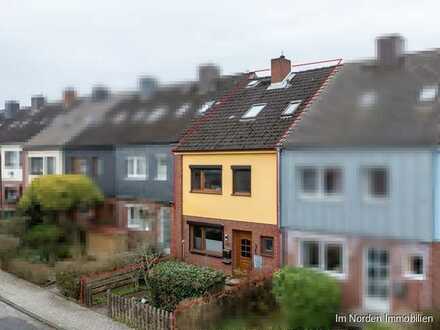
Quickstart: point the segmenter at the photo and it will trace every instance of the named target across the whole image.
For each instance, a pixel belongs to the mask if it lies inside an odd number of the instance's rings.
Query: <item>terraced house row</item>
[[[15,102],[7,102],[0,128],[3,210],[12,210],[23,189],[38,175],[76,173],[91,176],[107,197],[103,206],[77,215],[85,223],[84,236],[90,254],[99,255],[133,247],[146,242],[158,243],[165,252],[187,262],[218,268],[228,273],[245,273],[255,271],[272,271],[284,265],[310,267],[334,277],[342,284],[344,308],[352,310],[392,311],[439,308],[440,244],[440,209],[439,114],[440,50],[407,53],[401,35],[378,37],[376,58],[343,64],[338,60],[296,65],[283,56],[271,60],[269,70],[220,77],[215,66],[201,66],[199,81],[167,87],[159,86],[153,79],[142,79],[139,92],[115,94],[102,87],[96,87],[90,97],[77,97],[74,90],[65,90],[63,103],[46,105],[41,97],[34,98],[31,109],[20,109]]]

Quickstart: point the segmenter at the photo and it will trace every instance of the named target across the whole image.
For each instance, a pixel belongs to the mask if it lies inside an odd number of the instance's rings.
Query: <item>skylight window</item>
[[[420,93],[419,98],[420,102],[430,102],[434,101],[437,96],[438,92],[438,86],[432,85],[430,86],[424,86],[420,91]]]
[[[211,108],[215,101],[209,101],[205,103],[204,103],[201,108],[200,108],[198,112],[202,114],[204,113]]]
[[[255,87],[259,84],[260,80],[254,80],[250,81],[247,85],[247,88],[250,88]]]
[[[176,116],[179,117],[183,116],[189,109],[191,105],[190,103],[186,103],[182,105],[176,110]]]
[[[133,121],[139,121],[143,120],[146,114],[144,110],[143,112],[142,110],[134,114],[133,119]]]
[[[125,120],[126,118],[126,113],[122,112],[117,114],[113,117],[113,120],[112,120],[114,124],[118,124]]]
[[[368,91],[366,92],[365,92],[359,96],[359,105],[364,108],[372,107],[377,101],[377,95],[375,91]]]
[[[283,116],[288,116],[293,115],[300,105],[301,105],[302,101],[303,100],[296,100],[291,102],[290,102],[283,112],[282,113]]]
[[[147,121],[147,122],[151,123],[156,121],[158,120],[165,114],[166,110],[165,108],[159,107],[161,108],[157,108],[148,116]]]
[[[287,88],[289,85],[291,81],[296,75],[296,73],[292,72],[290,72],[282,81],[274,83],[271,83],[267,89],[267,90],[278,89]]]
[[[252,119],[256,117],[263,109],[266,105],[267,104],[254,104],[256,105],[252,105],[241,118],[244,119]]]

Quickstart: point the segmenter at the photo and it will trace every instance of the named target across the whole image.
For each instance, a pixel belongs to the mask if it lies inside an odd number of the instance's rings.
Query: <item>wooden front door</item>
[[[234,268],[243,271],[250,271],[252,267],[252,236],[251,232],[245,231],[234,231]]]

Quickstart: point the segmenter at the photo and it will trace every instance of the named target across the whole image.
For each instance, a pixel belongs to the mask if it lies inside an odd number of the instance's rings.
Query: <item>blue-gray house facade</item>
[[[410,54],[404,53],[404,39],[396,34],[377,39],[377,57],[373,60],[344,64],[304,112],[300,114],[280,152],[280,225],[283,237],[283,262],[288,265],[314,268],[336,278],[341,283],[344,308],[351,310],[392,311],[431,309],[440,306],[439,291],[435,283],[440,279],[439,227],[440,201],[440,173],[438,143],[440,60],[438,50]]]

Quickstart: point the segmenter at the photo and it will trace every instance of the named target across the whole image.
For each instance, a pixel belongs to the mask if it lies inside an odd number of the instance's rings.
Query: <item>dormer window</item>
[[[145,114],[145,112],[141,110],[134,114],[133,119],[133,121],[140,121],[144,118]]]
[[[282,116],[289,116],[293,115],[300,105],[301,105],[302,101],[303,100],[296,100],[291,102],[290,102],[283,112],[282,111]]]
[[[199,110],[198,112],[201,114],[205,113],[208,110],[212,107],[215,101],[207,101],[209,102],[205,102]]]
[[[244,119],[254,119],[263,109],[266,105],[267,104],[254,104],[256,105],[252,105],[241,118]]]
[[[191,103],[186,103],[182,105],[176,110],[176,116],[179,117],[183,116],[189,109],[191,105],[189,104]]]
[[[165,115],[166,109],[164,108],[157,108],[148,116],[147,121],[148,123],[154,122],[158,120]]]
[[[254,80],[250,81],[247,85],[247,88],[250,88],[255,87],[259,84],[260,80]]]
[[[117,114],[113,117],[113,122],[114,124],[118,124],[124,121],[125,121],[126,117],[126,113],[122,112]]]
[[[377,93],[374,91],[367,91],[360,95],[359,100],[359,105],[363,108],[367,108],[371,107],[376,104],[377,100]]]
[[[438,92],[438,86],[434,85],[429,85],[431,86],[425,86],[420,90],[419,99],[420,102],[431,102],[435,100],[437,96]]]
[[[289,85],[291,81],[296,75],[296,73],[292,72],[288,74],[282,81],[274,83],[271,83],[267,89],[270,90],[274,89],[278,89],[287,88]]]

